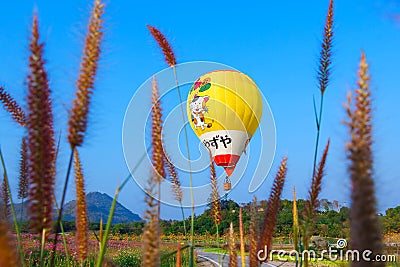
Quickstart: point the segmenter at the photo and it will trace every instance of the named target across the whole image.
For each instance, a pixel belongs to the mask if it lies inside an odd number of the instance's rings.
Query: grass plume
[[[176,60],[174,52],[168,41],[162,33],[155,27],[148,25],[147,26],[151,34],[158,44],[160,48],[161,48],[165,58],[166,63],[170,66],[172,67],[176,65]]]
[[[218,190],[218,187],[216,174],[215,167],[211,153],[210,154],[210,169],[211,189],[211,198],[212,204],[211,208],[212,218],[216,226],[218,227],[222,220],[221,210],[221,206],[219,198],[220,198]]]
[[[7,92],[5,90],[1,85],[0,87],[0,102],[2,102],[4,107],[11,115],[15,122],[19,124],[24,127],[26,124],[26,116],[24,111],[21,107],[11,95]]]
[[[104,12],[104,4],[99,0],[95,0],[89,21],[88,30],[86,35],[79,75],[76,84],[77,89],[71,112],[69,116],[69,132],[68,139],[71,146],[72,147],[80,146],[83,142],[86,130],[89,110],[91,100],[91,96],[93,93],[95,79],[98,67],[98,63],[101,51],[101,45],[103,37],[103,21],[102,16]]]
[[[28,197],[28,185],[29,187],[28,178],[27,157],[27,138],[23,136],[21,144],[20,157],[19,175],[18,190],[18,197],[22,202],[20,216],[20,220],[22,220],[24,204],[24,200]]]
[[[372,257],[382,253],[383,246],[381,232],[377,215],[374,179],[373,160],[373,155],[372,151],[373,139],[372,130],[373,126],[372,121],[370,81],[370,76],[368,72],[368,66],[365,54],[362,52],[358,73],[358,80],[354,98],[349,94],[348,102],[345,107],[348,118],[347,123],[350,135],[350,140],[346,145],[347,155],[349,162],[348,170],[350,175],[352,185],[350,219],[351,249],[362,251],[369,249],[373,252]],[[376,262],[366,262],[362,259],[358,262],[356,261],[352,262],[352,266],[384,266],[384,263]]]
[[[293,193],[293,236],[294,250],[299,251],[299,221],[297,204],[296,189],[294,186]]]
[[[1,195],[2,204],[2,208],[1,212],[3,213],[2,215],[2,217],[3,215],[7,222],[9,218],[11,213],[10,208],[10,198],[8,190],[8,185],[9,187],[5,174],[2,181],[0,196]]]
[[[257,200],[256,196],[254,196],[252,206],[251,204],[250,221],[250,228],[249,232],[250,236],[249,260],[249,266],[252,267],[258,267],[258,263],[257,254],[258,250],[257,249],[258,226],[257,215]]]
[[[166,63],[173,69],[174,76],[180,104],[181,113],[184,133],[185,139],[185,143],[187,154],[187,159],[189,174],[189,184],[191,200],[192,205],[191,210],[191,222],[190,241],[191,245],[190,250],[190,254],[189,267],[194,267],[194,216],[195,218],[194,205],[193,180],[191,168],[191,158],[187,131],[185,123],[185,110],[184,112],[182,97],[176,71],[176,59],[175,54],[171,46],[168,41],[162,33],[156,28],[152,26],[148,25],[147,26],[150,32],[158,44],[164,54]]]
[[[74,162],[75,174],[76,196],[76,227],[77,233],[76,231],[76,236],[78,247],[78,258],[79,262],[83,263],[86,259],[88,255],[87,256],[88,248],[88,223],[87,212],[85,191],[84,180],[80,158],[78,151],[75,148],[74,155],[75,160]]]
[[[182,205],[183,195],[180,180],[179,178],[175,167],[166,153],[164,153],[165,155],[165,162],[167,171],[172,183],[173,192],[176,200]]]
[[[235,235],[232,221],[230,224],[229,233],[229,243],[228,241],[229,247],[229,267],[237,267],[237,256],[235,239]]]
[[[313,178],[312,179],[311,188],[309,192],[308,200],[305,207],[305,217],[311,221],[313,221],[314,218],[316,214],[315,214],[319,206],[319,195],[321,191],[322,187],[322,179],[324,175],[324,171],[330,143],[329,139],[325,147],[321,160],[319,164],[316,172]]]
[[[91,100],[91,95],[93,94],[95,79],[97,73],[99,60],[101,52],[101,45],[103,37],[103,25],[104,3],[100,0],[95,0],[90,16],[84,45],[82,58],[80,66],[79,75],[76,84],[77,89],[75,93],[75,97],[72,105],[72,109],[69,115],[68,128],[68,140],[71,146],[71,150],[66,177],[64,183],[62,196],[56,224],[57,230],[59,230],[69,178],[70,173],[74,156],[74,149],[82,145],[87,127],[88,116]],[[54,238],[51,266],[54,266],[54,257],[57,247],[57,238]]]
[[[32,229],[43,235],[52,225],[53,201],[55,177],[54,167],[55,161],[55,143],[53,125],[53,119],[51,94],[48,82],[47,73],[45,69],[45,62],[43,58],[43,43],[39,43],[39,29],[37,16],[35,14],[33,18],[32,35],[30,41],[29,72],[28,79],[28,113],[27,118],[28,144],[27,163],[29,182],[29,219]]]
[[[318,71],[318,75],[317,76],[319,84],[319,88],[322,94],[324,94],[329,82],[331,62],[332,52],[333,30],[333,14],[334,16],[333,7],[334,1],[330,0],[328,10],[326,17],[326,22],[324,28],[322,47],[321,49],[320,56]]]
[[[314,98],[314,112],[316,123],[317,131],[313,162],[313,173],[312,177],[315,176],[319,146],[319,141],[321,129],[323,109],[324,98],[325,92],[328,86],[330,75],[331,62],[332,54],[333,30],[333,25],[334,21],[333,19],[334,13],[333,9],[334,1],[330,0],[324,28],[323,38],[322,45],[319,62],[317,77],[318,81],[318,85],[320,92],[320,104],[318,114]]]
[[[266,245],[269,251],[271,249],[273,233],[276,223],[277,216],[279,209],[280,199],[282,192],[286,176],[287,170],[287,157],[284,157],[281,162],[279,169],[276,175],[270,195],[267,203],[267,207],[265,212],[265,216],[262,228],[260,237],[258,241],[258,250],[263,249]]]
[[[315,173],[312,179],[311,188],[309,191],[309,195],[304,210],[304,218],[305,218],[303,226],[303,239],[304,249],[307,250],[309,249],[309,242],[312,235],[315,222],[316,212],[319,206],[319,196],[322,186],[322,179],[324,175],[324,170],[329,149],[330,141],[328,140],[322,156],[321,160]],[[308,257],[304,257],[304,265],[308,267]]]
[[[187,232],[185,218],[183,206],[182,202],[183,198],[183,194],[179,177],[175,167],[166,153],[165,151],[164,154],[164,158],[169,177],[170,177],[172,185],[173,192],[176,200],[179,202],[181,210],[185,236],[187,236]]]
[[[27,138],[23,136],[21,144],[20,157],[20,170],[19,175],[18,194],[18,198],[23,200],[27,197],[28,193],[28,178],[27,157]]]
[[[148,180],[148,186],[146,193],[145,202],[147,206],[145,213],[145,220],[147,221],[143,229],[142,238],[142,266],[159,266],[160,262],[160,247],[160,206],[161,190],[160,185],[165,176],[165,165],[164,167],[165,155],[163,150],[162,137],[162,114],[160,98],[156,78],[153,76],[152,83],[152,109],[151,114],[152,120],[151,124],[152,132],[151,130],[152,144],[152,164],[153,166],[152,173]],[[155,188],[158,185],[158,201],[154,200]]]
[[[157,83],[155,75],[152,80],[152,106],[151,115],[152,121],[151,125],[152,131],[151,130],[152,140],[151,144],[152,148],[152,160],[155,173],[156,183],[161,183],[165,177],[164,154],[162,139],[162,123],[163,125],[162,117],[162,113],[160,97]]]
[[[240,207],[239,212],[239,227],[240,243],[241,261],[241,266],[243,267],[247,266],[245,264],[245,250],[244,237],[243,220],[242,207]]]
[[[160,229],[159,228],[158,205],[156,201],[153,196],[155,192],[155,180],[153,176],[151,176],[148,181],[148,187],[146,193],[145,202],[147,206],[145,213],[144,219],[147,221],[143,229],[142,238],[142,267],[156,267],[160,265],[159,247],[160,243],[159,234]]]
[[[220,243],[219,226],[222,220],[222,216],[220,198],[218,190],[218,184],[215,167],[211,151],[209,151],[210,168],[211,198],[211,213],[216,229],[216,233],[217,245],[218,249],[220,247]],[[218,261],[220,261],[220,257],[218,254]]]

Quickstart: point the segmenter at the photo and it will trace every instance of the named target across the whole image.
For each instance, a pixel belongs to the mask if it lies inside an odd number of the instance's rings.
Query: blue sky
[[[291,198],[293,186],[297,188],[299,197],[305,199],[310,182],[315,133],[312,98],[318,98],[316,71],[323,27],[328,1],[258,1],[254,3],[240,1],[165,2],[141,2],[109,0],[106,7],[106,30],[101,63],[91,110],[89,129],[84,145],[81,149],[88,191],[100,191],[112,195],[118,184],[128,173],[122,149],[122,127],[125,111],[131,98],[139,86],[150,77],[166,67],[159,49],[148,32],[146,24],[157,26],[169,39],[180,63],[199,60],[219,62],[240,70],[253,78],[267,99],[275,119],[277,138],[276,156],[270,175],[255,194],[260,200],[268,197],[275,170],[282,156],[287,155],[289,171],[283,197]],[[343,147],[348,137],[342,121],[345,116],[342,105],[348,90],[355,87],[360,50],[364,50],[371,67],[375,123],[375,153],[377,196],[380,210],[399,205],[400,169],[398,158],[400,131],[398,101],[400,96],[398,74],[400,28],[393,16],[400,12],[400,6],[396,1],[360,0],[351,1],[337,0],[335,4],[335,29],[332,77],[326,96],[321,140],[323,145],[331,137],[331,146],[322,193],[323,198],[336,199],[343,203],[349,203],[349,179],[346,173],[347,162]],[[75,89],[74,84],[77,74],[88,12],[92,1],[28,1],[3,1],[0,13],[0,82],[23,106],[25,102],[29,30],[33,11],[38,11],[42,40],[46,42],[45,53],[53,96],[57,132],[61,129],[63,141],[59,159],[57,193],[61,192],[61,182],[65,174],[69,149],[66,141],[66,117]],[[17,184],[19,142],[23,133],[11,120],[6,112],[0,109],[0,140],[14,189]],[[121,193],[120,202],[136,213],[143,215],[143,194],[135,183],[130,182]],[[248,184],[245,176],[229,196],[237,202],[249,202],[253,196],[247,192]],[[162,212],[162,218],[179,218],[180,210],[167,206]],[[68,199],[74,198],[74,186],[72,182],[69,188]]]

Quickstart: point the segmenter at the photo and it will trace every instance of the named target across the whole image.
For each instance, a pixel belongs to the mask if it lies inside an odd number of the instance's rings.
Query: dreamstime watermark
[[[153,167],[151,161],[151,93],[153,76],[157,81],[163,115],[163,141],[166,152],[178,171],[183,193],[182,207],[192,207],[191,189],[194,198],[194,206],[202,206],[209,202],[211,187],[208,171],[209,165],[209,154],[203,143],[195,136],[189,124],[187,113],[187,97],[191,87],[201,76],[212,71],[223,70],[236,70],[231,67],[220,63],[200,61],[201,62],[190,62],[176,65],[177,80],[181,95],[182,104],[179,99],[178,90],[173,69],[167,68],[155,74],[150,77],[140,86],[136,89],[126,110],[122,132],[122,144],[126,163],[136,183],[145,191],[148,185],[149,176]],[[262,116],[258,128],[251,141],[246,148],[246,153],[242,155],[234,172],[230,177],[232,188],[244,177],[250,194],[259,188],[266,178],[271,167],[275,153],[276,140],[275,125],[272,113],[264,95],[265,88],[259,87],[262,100]],[[180,206],[173,194],[170,181],[166,179],[161,184],[161,202],[174,206]],[[222,190],[225,176],[221,168],[217,167],[218,187]],[[189,144],[191,169],[188,168],[188,160],[184,132],[185,126],[189,137]],[[189,171],[193,177],[193,184],[191,188],[189,182]],[[257,82],[261,77],[251,77]],[[153,194],[154,198],[158,199],[158,194]],[[182,107],[185,112],[182,118]],[[218,120],[212,123],[218,124]],[[220,192],[221,196],[225,192]]]
[[[314,250],[305,250],[301,252],[301,253],[295,250],[288,251],[284,250],[268,250],[267,245],[262,249],[258,251],[257,256],[258,260],[262,262],[267,260],[290,261],[296,261],[307,259],[310,261],[320,261],[324,260],[337,261],[360,262],[358,261],[373,262],[396,262],[396,255],[389,255],[379,254],[375,255],[372,251],[367,249],[362,251],[356,250],[344,250],[347,246],[347,241],[344,239],[339,239],[336,244],[336,246],[330,246],[327,250],[323,250],[317,254]]]

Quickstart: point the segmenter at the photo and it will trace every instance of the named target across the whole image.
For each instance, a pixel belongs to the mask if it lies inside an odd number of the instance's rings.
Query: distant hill
[[[87,206],[89,222],[100,222],[100,218],[102,218],[104,223],[107,221],[109,212],[113,199],[113,198],[108,195],[104,193],[96,192],[91,192],[86,195]],[[138,215],[129,210],[119,203],[117,202],[114,214],[113,220],[113,224],[120,223],[126,223],[139,221],[143,220]],[[64,214],[63,221],[75,221],[75,213],[76,201],[74,200],[69,202],[64,205]],[[21,210],[22,204],[15,204],[15,210],[19,221],[21,214]],[[24,203],[24,213],[22,216],[23,221],[26,221],[28,219],[26,214],[27,208],[27,203]],[[56,211],[54,211],[54,217],[56,217]]]

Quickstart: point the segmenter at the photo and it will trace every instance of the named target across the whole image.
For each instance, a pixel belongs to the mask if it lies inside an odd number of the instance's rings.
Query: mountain
[[[112,204],[113,198],[108,195],[104,193],[96,192],[91,192],[86,195],[87,208],[88,214],[89,222],[100,222],[100,218],[102,218],[104,223],[107,221],[110,208]],[[113,224],[120,223],[126,223],[138,221],[142,220],[138,215],[129,210],[119,203],[117,202],[114,213],[113,220]],[[70,201],[64,205],[64,214],[63,221],[75,221],[75,213],[76,201]],[[20,217],[22,204],[14,204],[18,220]],[[22,218],[25,222],[28,219],[26,214],[27,208],[27,203],[24,203],[23,214]],[[54,217],[56,217],[57,212],[54,210]]]

